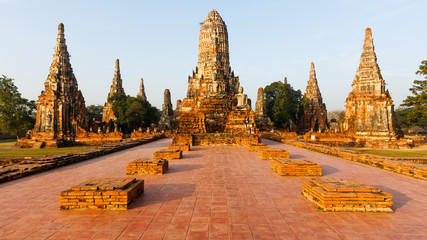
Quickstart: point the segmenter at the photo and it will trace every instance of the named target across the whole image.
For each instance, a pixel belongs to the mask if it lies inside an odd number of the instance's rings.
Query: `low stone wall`
[[[157,174],[161,175],[165,173],[167,171],[168,167],[168,161],[166,160],[155,160],[147,158],[142,158],[144,159],[137,159],[129,163],[126,168],[126,174],[129,175],[139,175],[152,174],[157,175]]]
[[[254,134],[238,134],[216,133],[211,134],[177,134],[173,136],[172,144],[179,144],[183,143],[186,144],[190,144],[190,146],[207,145],[237,145],[246,146],[251,143],[259,143],[259,136]]]
[[[45,171],[62,166],[86,160],[122,150],[154,141],[163,138],[164,134],[157,134],[138,140],[132,140],[101,146],[91,150],[51,156],[45,157],[33,158],[14,159],[10,161],[6,160],[2,162],[12,162],[12,165],[7,166],[3,165],[0,169],[0,183],[3,182],[19,178],[36,173]]]
[[[264,138],[293,146],[334,156],[366,164],[382,169],[414,177],[420,179],[427,180],[427,165],[421,164],[415,162],[426,162],[418,158],[414,158],[414,163],[408,158],[396,158],[384,157],[375,155],[365,154],[359,152],[332,147],[318,144],[314,144],[301,141],[297,141],[289,139],[284,138],[271,133],[262,135],[262,138]]]
[[[330,146],[332,146],[353,147],[357,145],[355,136],[354,134],[338,133],[330,133],[328,132],[324,133],[308,132],[304,134],[303,139],[308,142],[322,144]],[[298,139],[293,139],[296,140]]]

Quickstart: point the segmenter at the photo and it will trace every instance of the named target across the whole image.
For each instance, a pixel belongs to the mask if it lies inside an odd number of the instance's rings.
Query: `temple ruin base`
[[[138,159],[131,162],[127,165],[126,170],[126,174],[129,175],[150,175],[148,174],[156,175],[160,175],[165,174],[168,168],[168,161],[166,160],[155,160],[147,158],[141,158],[143,159]]]
[[[302,185],[302,193],[308,200],[312,202],[324,211],[368,212],[380,212],[389,213],[393,212],[392,208],[393,204],[392,199],[392,195],[382,191],[381,190],[353,179],[315,179],[308,182],[304,182]]]
[[[270,146],[262,143],[251,143],[247,145],[247,150],[250,151],[256,151],[270,149]]]
[[[259,149],[258,154],[261,159],[267,160],[278,159],[289,159],[289,152],[285,151],[286,150],[272,149],[266,149],[262,150],[260,150]]]
[[[181,159],[182,155],[182,151],[181,150],[177,150],[161,149],[163,150],[159,150],[153,153],[153,158],[156,159],[162,159],[166,160],[177,159]]]
[[[79,209],[100,209],[123,210],[127,210],[132,202],[144,192],[144,180],[137,180],[134,178],[92,178],[67,190],[60,193],[60,209],[66,210]]]
[[[259,143],[260,141],[258,136],[254,134],[241,134],[219,133],[207,133],[203,134],[177,134],[173,136],[172,144],[189,144],[190,146],[207,145],[237,145],[246,146],[252,143]]]
[[[168,146],[168,149],[171,150],[177,150],[186,151],[190,151],[190,145],[185,143],[181,143],[183,144],[172,144]]]
[[[322,170],[321,166],[316,164],[316,163],[311,162],[304,159],[273,159],[271,163],[272,169],[280,175],[283,176],[321,176],[322,174]]]

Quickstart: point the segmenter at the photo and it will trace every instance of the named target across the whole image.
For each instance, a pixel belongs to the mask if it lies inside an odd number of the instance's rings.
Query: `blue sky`
[[[44,1],[0,0],[0,73],[14,79],[24,97],[35,100],[43,89],[52,59],[58,24],[64,22],[65,34],[74,72],[87,104],[104,104],[113,78],[115,59],[119,58],[124,88],[128,95],[138,94],[140,77],[144,78],[146,92],[149,102],[161,109],[165,87],[170,89],[174,108],[177,100],[186,97],[188,76],[197,65],[198,38],[200,25],[211,9],[216,9],[228,26],[230,49],[230,63],[249,97],[255,102],[257,89],[276,81],[282,81],[286,75],[292,87],[304,92],[309,77],[310,63],[314,61],[320,89],[328,111],[344,109],[344,102],[349,93],[359,62],[366,27],[372,28],[376,53],[383,76],[397,108],[407,96],[414,79],[422,79],[414,74],[422,60],[427,59],[427,32],[424,28],[427,1],[382,0],[290,1],[99,1]]]

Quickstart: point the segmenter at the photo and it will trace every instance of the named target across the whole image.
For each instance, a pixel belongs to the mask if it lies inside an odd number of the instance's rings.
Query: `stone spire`
[[[299,125],[299,129],[301,132],[314,131],[323,131],[327,129],[327,113],[326,106],[323,101],[318,84],[315,69],[314,63],[311,61],[311,66],[309,78],[305,92],[304,98],[307,102],[307,105],[304,105],[304,114]]]
[[[120,72],[119,59],[116,59],[115,66],[115,70],[113,79],[112,84],[110,87],[110,91],[108,95],[108,98],[112,96],[116,93],[125,93],[123,88],[122,85],[122,81]]]
[[[37,136],[46,139],[62,139],[71,140],[81,131],[87,130],[88,126],[88,116],[86,111],[85,102],[81,92],[78,88],[78,84],[73,72],[70,61],[70,56],[68,52],[64,32],[64,26],[61,22],[58,27],[58,33],[53,60],[49,70],[49,74],[44,84],[45,88],[39,97],[37,105],[37,114],[34,132],[43,132],[45,133]]]
[[[137,96],[141,98],[142,100],[147,101],[147,97],[146,97],[144,85],[143,78],[141,78],[140,87],[139,92]]]
[[[200,95],[205,97],[214,96],[232,96],[238,92],[239,82],[238,77],[235,77],[233,72],[231,70],[229,60],[229,51],[228,34],[226,25],[219,14],[216,10],[212,10],[205,19],[201,25],[199,37],[198,60],[198,65],[193,75],[189,80],[189,87],[187,97],[195,97]]]
[[[284,84],[288,84],[287,77],[285,77],[284,80]]]
[[[271,130],[272,126],[271,125],[271,121],[267,115],[265,106],[264,91],[262,87],[261,86],[258,90],[257,95],[257,99],[255,107],[255,121],[257,125],[257,127],[261,130]]]
[[[171,101],[171,97],[169,89],[165,89],[164,94],[164,103],[162,106],[162,110],[160,119],[159,123],[159,127],[163,129],[170,129],[174,127],[175,126],[175,122],[174,113]]]
[[[359,66],[352,84],[352,90],[349,94],[345,106],[345,116],[341,123],[341,130],[355,133],[357,138],[362,141],[389,140],[393,140],[401,136],[401,132],[395,117],[394,109],[394,105],[389,92],[385,90],[385,82],[381,74],[374,48],[372,33],[371,29],[367,28],[365,32],[365,38]]]
[[[304,96],[308,99],[311,99],[315,101],[322,101],[322,98],[319,87],[318,86],[318,82],[316,76],[315,67],[313,62],[311,62],[311,66],[309,79],[307,85]]]

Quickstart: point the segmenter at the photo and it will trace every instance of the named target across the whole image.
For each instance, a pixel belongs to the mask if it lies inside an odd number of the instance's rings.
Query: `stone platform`
[[[64,210],[79,209],[100,209],[123,210],[127,210],[130,204],[144,192],[144,180],[137,180],[134,178],[92,178],[60,193],[60,208]]]
[[[273,170],[277,172],[280,175],[285,176],[321,176],[322,174],[322,170],[321,166],[316,164],[316,163],[311,162],[304,159],[273,159],[271,162],[271,166]]]
[[[378,212],[391,213],[393,212],[392,208],[393,204],[392,199],[392,195],[354,179],[315,179],[308,182],[302,182],[302,194],[308,199],[324,211],[328,211],[367,212]]]
[[[220,133],[206,133],[202,134],[177,134],[173,136],[172,144],[189,144],[190,146],[211,145],[237,145],[246,146],[252,143],[259,143],[260,141],[258,136],[254,134],[242,134]]]
[[[161,149],[163,150],[159,150],[153,153],[153,158],[156,159],[163,159],[167,160],[176,159],[181,159],[182,155],[182,151],[181,150],[177,150]]]
[[[265,160],[276,159],[289,159],[289,152],[285,151],[286,150],[274,149],[263,149],[258,151],[258,154],[260,158]]]
[[[172,144],[168,146],[168,149],[171,150],[177,150],[186,151],[190,151],[190,145],[188,144],[183,143],[179,144]]]
[[[270,149],[270,146],[267,145],[262,143],[251,143],[247,145],[247,150],[250,151],[257,151],[261,150]]]
[[[168,161],[166,160],[155,160],[147,158],[140,158],[142,159],[137,159],[129,163],[126,168],[126,174],[128,175],[132,175],[136,174],[137,175],[152,174],[157,175],[157,174],[161,175],[165,173],[167,171],[168,167]]]

